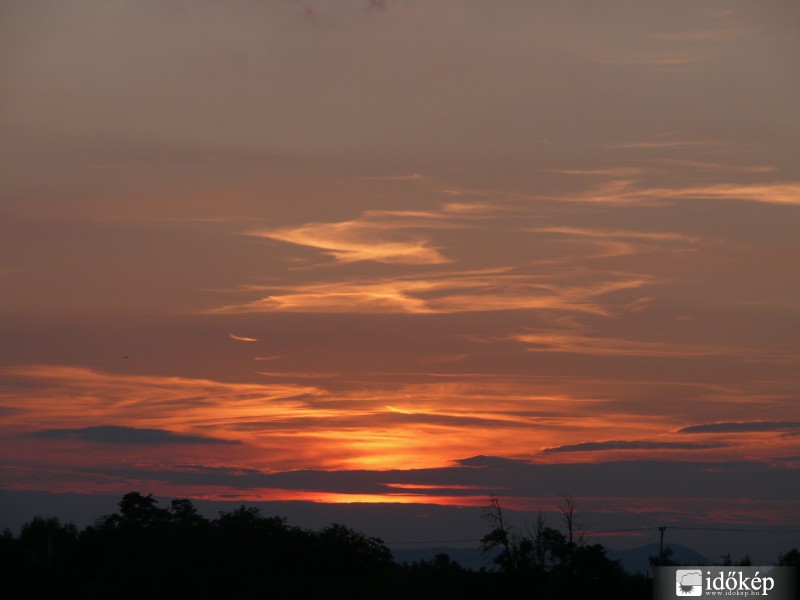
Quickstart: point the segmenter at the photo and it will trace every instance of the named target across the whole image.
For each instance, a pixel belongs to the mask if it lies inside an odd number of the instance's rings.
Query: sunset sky
[[[624,527],[671,525],[800,530],[800,9],[792,0],[695,2],[407,0],[172,1],[138,0],[0,1],[0,485],[4,490],[117,495],[131,490],[206,500],[368,502],[482,506],[492,494],[519,511],[551,510],[560,497],[571,494],[593,523]]]

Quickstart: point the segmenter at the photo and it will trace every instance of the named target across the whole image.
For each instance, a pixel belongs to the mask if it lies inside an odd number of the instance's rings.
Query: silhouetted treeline
[[[493,497],[485,515],[492,528],[482,539],[484,551],[494,553],[493,561],[502,573],[504,585],[513,598],[576,599],[608,600],[623,598],[635,600],[649,598],[652,585],[649,578],[640,574],[631,574],[625,571],[619,562],[608,558],[604,547],[600,544],[590,545],[584,543],[584,532],[575,520],[575,504],[570,496],[558,507],[566,534],[547,525],[541,512],[534,524],[520,529],[512,528],[504,519],[503,511],[497,499]]]
[[[484,548],[493,552],[497,570],[468,571],[442,554],[429,561],[400,565],[395,563],[385,543],[336,523],[316,532],[291,526],[279,517],[263,517],[257,508],[241,507],[211,520],[200,515],[188,499],[173,500],[168,508],[161,508],[152,496],[132,492],[122,497],[118,513],[102,517],[81,531],[54,518],[37,517],[24,525],[17,537],[7,530],[0,537],[0,591],[3,598],[160,599],[373,599],[419,598],[423,599],[518,598],[535,599],[610,598],[649,599],[650,584],[646,577],[626,573],[619,564],[606,558],[604,547],[571,541],[561,532],[544,527],[537,530],[541,537],[511,536],[505,526],[495,527],[484,539]],[[796,549],[786,555],[787,560],[796,560]]]
[[[37,517],[25,525],[16,539],[7,532],[2,536],[2,585],[10,598],[52,597],[56,598],[219,599],[282,598],[367,598],[394,574],[395,567],[389,549],[380,541],[336,524],[315,532],[290,526],[280,517],[263,517],[257,509],[243,506],[231,512],[221,512],[217,519],[209,520],[200,515],[188,499],[173,500],[168,508],[160,508],[152,496],[131,492],[122,497],[118,513],[99,518],[96,523],[79,532],[74,525],[60,523],[58,519]]]

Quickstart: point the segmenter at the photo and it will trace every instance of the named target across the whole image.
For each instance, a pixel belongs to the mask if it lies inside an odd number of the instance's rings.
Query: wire
[[[790,530],[750,529],[728,528],[710,528],[702,527],[680,526],[675,526],[673,527],[667,527],[667,529],[686,530],[712,531],[735,532],[758,533],[792,534],[799,534],[800,530]]]
[[[780,534],[800,534],[800,530],[749,529],[733,528],[717,528],[703,527],[681,526],[665,526],[665,530],[689,530],[719,532],[757,533]],[[452,539],[448,540],[424,540],[384,542],[388,545],[405,545],[428,544],[457,543],[477,543],[481,541],[476,539]],[[604,534],[651,530],[656,531],[660,530],[660,526],[647,526],[642,527],[595,531],[589,530],[583,533],[588,536],[591,536]]]
[[[650,526],[646,527],[631,528],[610,530],[594,531],[590,530],[583,532],[585,536],[586,535],[593,535],[611,533],[626,532],[635,531],[654,530],[658,530],[659,528],[655,526]]]
[[[482,540],[470,539],[458,539],[456,540],[441,540],[419,541],[403,541],[385,542],[386,545],[399,545],[422,544],[431,544],[454,543],[477,543]]]

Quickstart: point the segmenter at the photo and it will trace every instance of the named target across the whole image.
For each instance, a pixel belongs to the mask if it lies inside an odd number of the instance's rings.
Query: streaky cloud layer
[[[702,424],[683,427],[676,432],[678,433],[725,433],[758,432],[785,431],[800,430],[800,422],[796,421],[752,421],[748,422],[723,422]]]
[[[666,449],[689,450],[700,450],[710,448],[720,448],[726,446],[727,444],[716,442],[667,442],[632,440],[608,440],[610,441],[584,442],[575,444],[546,448],[542,451],[547,453],[574,452],[590,452],[608,450],[643,450]]]
[[[494,493],[512,508],[535,510],[571,493],[598,515],[652,526],[769,523],[796,530],[800,362],[800,146],[797,11],[786,2],[715,0],[699,3],[577,3],[386,0],[168,3],[142,0],[135,2],[0,2],[0,76],[3,82],[0,203],[0,488],[117,495],[134,489],[184,497],[481,506]]]

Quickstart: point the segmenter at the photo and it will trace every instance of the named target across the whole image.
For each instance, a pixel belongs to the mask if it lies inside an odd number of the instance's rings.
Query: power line
[[[389,541],[384,543],[387,545],[399,545],[422,544],[431,544],[454,543],[477,543],[481,541],[476,539],[458,539],[456,540],[439,540],[417,541]]]
[[[680,526],[674,526],[667,529],[686,530],[713,531],[732,532],[759,533],[790,534],[800,534],[800,530],[791,530],[785,529],[781,530],[767,529],[750,529],[728,528],[712,528],[702,527]]]
[[[714,532],[760,533],[775,534],[800,534],[800,530],[752,529],[730,528],[694,527],[692,526],[647,526],[645,527],[627,528],[595,531],[589,530],[584,533],[589,536],[616,533],[620,533],[638,531],[660,531],[662,527],[666,530],[688,530]],[[424,540],[398,541],[384,542],[388,545],[405,545],[428,544],[457,543],[478,543],[482,541],[478,539],[450,539],[448,540]]]
[[[800,530],[794,530],[784,529],[780,530],[770,529],[761,529],[723,528],[699,527],[685,526],[663,526],[665,530],[689,530],[708,531],[731,532],[760,533],[785,534],[800,534]],[[590,530],[584,533],[587,535],[592,535],[635,531],[656,530],[661,530],[662,526],[648,526],[646,527],[631,528],[608,530],[594,531]]]
[[[609,530],[595,531],[589,530],[585,532],[585,535],[591,535],[611,533],[627,532],[634,531],[657,530],[660,528],[656,526],[648,526],[646,527],[629,528],[621,529]]]

